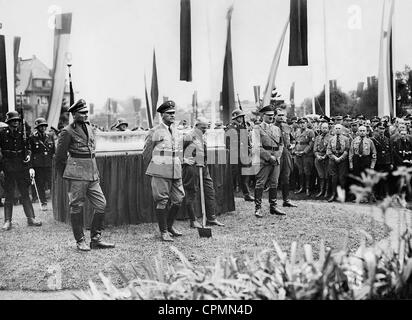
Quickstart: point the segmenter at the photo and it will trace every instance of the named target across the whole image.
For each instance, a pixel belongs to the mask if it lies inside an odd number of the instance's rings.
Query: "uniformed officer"
[[[367,168],[374,169],[375,167],[377,157],[375,145],[371,139],[367,137],[367,130],[365,126],[361,126],[359,129],[359,135],[352,141],[351,146],[349,152],[349,167],[353,174],[360,177],[362,172],[364,172]]]
[[[232,120],[225,129],[225,139],[226,147],[230,154],[229,159],[231,167],[233,186],[236,187],[239,182],[245,201],[254,202],[254,198],[250,195],[249,185],[250,177],[246,169],[250,166],[250,159],[251,141],[249,137],[248,130],[245,121],[245,113],[239,109],[235,109],[232,113]]]
[[[355,139],[358,134],[358,123],[359,122],[355,121],[353,123],[352,121],[351,127],[351,131],[349,135],[350,141],[351,142]]]
[[[329,167],[328,171],[332,178],[332,194],[328,201],[329,202],[335,201],[337,194],[337,186],[339,181],[341,187],[345,189],[346,181],[346,177],[348,173],[349,165],[348,157],[350,145],[348,138],[342,134],[342,125],[335,125],[335,134],[330,137],[327,148],[327,154],[329,158]]]
[[[20,125],[21,119],[18,112],[11,111],[6,114],[6,122],[9,126],[0,132],[0,159],[2,163],[1,167],[4,173],[4,177],[5,183],[4,187],[5,191],[5,197],[4,210],[5,222],[2,229],[6,231],[10,230],[12,226],[12,217],[14,197],[15,184],[20,192],[23,208],[28,222],[28,226],[42,226],[41,222],[36,220],[33,207],[29,195],[29,188],[31,181],[35,176],[35,172],[32,167],[30,146],[27,139],[25,139],[24,134]]]
[[[128,124],[126,120],[122,118],[121,118],[119,119],[118,119],[115,125],[116,132],[117,131],[121,131],[123,132],[128,130]]]
[[[47,210],[47,202],[45,192],[47,184],[51,186],[51,178],[52,162],[55,151],[55,144],[52,136],[46,132],[48,125],[46,119],[42,118],[35,119],[35,127],[36,131],[30,136],[29,141],[32,154],[32,165],[35,172],[35,180],[41,202],[42,210]],[[31,194],[36,195],[37,199],[36,190]]]
[[[393,168],[392,145],[389,138],[384,135],[385,127],[380,123],[376,126],[377,134],[372,140],[376,148],[377,154],[377,158],[375,168],[376,171],[389,174]],[[378,182],[376,189],[376,194],[378,199],[383,199],[387,195],[389,190],[387,182],[384,179]]]
[[[255,127],[254,132],[256,143],[254,147],[259,150],[260,164],[260,169],[256,176],[255,197],[255,216],[259,218],[264,217],[261,213],[262,196],[266,182],[269,182],[269,192],[270,214],[283,215],[286,214],[277,207],[277,190],[280,171],[280,163],[283,150],[283,141],[282,134],[279,128],[272,124],[275,112],[271,105],[264,107],[259,112],[263,114],[263,121],[260,125]]]
[[[201,228],[201,225],[197,222],[193,204],[196,198],[196,194],[199,194],[200,179],[199,167],[202,167],[204,193],[206,212],[206,225],[224,226],[224,224],[218,221],[215,214],[216,208],[215,191],[213,181],[210,175],[207,164],[207,147],[206,140],[204,136],[209,125],[209,121],[203,117],[199,117],[196,121],[195,127],[184,137],[183,148],[183,156],[182,175],[185,194],[185,200],[186,206],[190,220],[190,226],[193,228]]]
[[[80,99],[67,110],[72,114],[74,121],[63,129],[58,138],[55,161],[57,171],[64,179],[68,180],[69,189],[68,194],[72,229],[78,250],[83,251],[90,251],[90,249],[96,249],[113,248],[115,244],[102,241],[102,234],[106,204],[106,199],[101,189],[98,169],[95,157],[95,148],[96,144],[95,135],[88,120],[88,108],[85,100]],[[95,211],[93,216],[90,231],[90,235],[91,239],[90,246],[86,243],[83,231],[83,209],[85,204],[86,196]]]
[[[323,122],[321,126],[321,134],[315,138],[314,146],[315,162],[315,167],[317,171],[319,178],[320,191],[316,196],[316,198],[320,198],[327,192],[328,188],[327,184],[328,180],[328,167],[329,159],[326,153],[327,149],[328,142],[330,138],[329,131],[329,126],[327,122]]]
[[[155,204],[157,218],[162,241],[172,242],[174,237],[182,236],[182,233],[177,230],[173,227],[174,222],[185,195],[182,180],[182,166],[179,154],[177,130],[174,125],[175,121],[175,102],[170,100],[165,102],[157,108],[157,112],[160,113],[162,120],[160,124],[151,129],[146,137],[143,153],[145,164],[149,163],[145,174],[151,177],[151,182],[152,194]]]
[[[304,178],[306,183],[306,195],[309,196],[310,194],[310,179],[313,171],[314,165],[314,160],[313,147],[315,138],[315,134],[313,130],[307,128],[308,122],[307,118],[303,118],[299,120],[301,131],[297,134],[296,139],[296,144],[294,152],[296,156],[296,163],[299,172],[300,188],[296,193],[300,193],[304,192],[305,188],[304,183]]]
[[[412,165],[412,142],[408,137],[408,135],[406,129],[400,130],[399,137],[394,141],[393,146],[393,159],[395,168],[403,166],[411,167]]]
[[[279,180],[282,185],[282,189],[283,207],[296,207],[298,206],[289,201],[289,190],[290,176],[292,172],[293,168],[292,147],[295,143],[294,139],[292,135],[292,130],[290,126],[286,123],[286,111],[282,108],[277,108],[276,111],[275,124],[281,131],[284,145],[280,163],[280,173]]]

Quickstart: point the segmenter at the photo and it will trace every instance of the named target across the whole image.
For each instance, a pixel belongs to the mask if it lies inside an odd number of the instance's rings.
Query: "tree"
[[[363,115],[368,118],[379,115],[378,114],[378,83],[377,81],[373,81],[369,87],[364,90],[360,98],[359,105],[359,113]]]
[[[331,108],[330,113],[331,116],[344,115],[348,115],[355,116],[357,111],[357,106],[356,99],[345,93],[339,88],[330,90],[330,104]],[[316,114],[325,115],[325,90],[323,89],[321,93],[315,98],[315,108]]]
[[[397,116],[402,116],[406,114],[404,108],[412,105],[412,72],[411,68],[407,65],[405,65],[404,71],[400,71],[396,72],[396,95],[397,99],[396,112]]]

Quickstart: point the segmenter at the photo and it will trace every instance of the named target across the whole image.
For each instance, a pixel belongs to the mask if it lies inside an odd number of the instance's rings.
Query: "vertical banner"
[[[392,23],[394,7],[394,0],[389,0],[389,10],[387,10],[387,0],[385,0],[383,6],[382,21],[382,25],[380,43],[379,68],[378,95],[378,117],[387,116],[393,116],[394,112],[393,109],[392,87],[393,88],[391,57],[391,45]]]
[[[51,94],[50,103],[47,115],[47,121],[50,127],[58,128],[59,119],[60,117],[64,93],[66,82],[65,83],[66,75],[66,65],[67,59],[66,57],[69,51],[70,35],[71,31],[72,15],[71,13],[65,13],[63,14],[56,15],[56,26],[54,36],[54,56],[52,78],[53,80]]]
[[[296,115],[295,114],[295,102],[294,104],[295,98],[295,82],[293,82],[291,86],[290,92],[290,96],[291,112],[292,116]]]
[[[7,78],[6,53],[6,48],[5,37],[4,35],[0,35],[0,93],[1,99],[0,104],[1,102],[0,108],[1,106],[0,115],[0,121],[4,121],[5,120],[5,116],[9,109],[8,102]]]
[[[326,24],[327,20],[326,15],[326,0],[323,0],[323,6],[324,34],[324,47],[325,75],[325,115],[330,118],[330,88],[328,79],[329,75],[328,70],[328,66],[327,45],[327,34],[326,29],[327,31]]]
[[[254,93],[255,102],[257,106],[259,106],[260,98],[260,87],[261,86],[257,85],[253,87]]]
[[[307,0],[290,0],[290,35],[289,58],[288,66],[308,66],[308,42],[307,10]]]
[[[263,98],[263,107],[269,105],[270,103],[272,91],[275,87],[275,84],[276,76],[281,56],[285,38],[289,23],[289,17],[283,29],[283,30],[273,59],[268,78]]]
[[[155,49],[153,52],[153,67],[152,74],[151,93],[152,109],[152,113],[153,121],[155,117],[157,112],[157,104],[159,95],[158,84],[157,71],[156,62]]]
[[[192,96],[192,111],[193,109],[192,116],[192,126],[194,126],[195,122],[198,117],[198,106],[197,95],[197,91],[194,91],[193,95]]]
[[[226,124],[231,120],[231,113],[235,108],[235,95],[234,91],[233,68],[232,58],[231,37],[231,21],[233,9],[233,6],[231,6],[228,11],[227,16],[227,32],[226,49],[224,61],[223,75],[222,90],[222,101],[223,111],[222,109],[223,117],[223,123]],[[214,103],[212,100],[212,108],[214,107]]]
[[[191,11],[190,0],[181,0],[180,26],[180,80],[185,81],[192,82],[192,68],[191,45]]]
[[[149,101],[147,88],[146,79],[146,74],[144,74],[145,93],[145,96],[146,108],[148,124],[150,129],[153,128],[153,118],[151,110],[151,107]]]

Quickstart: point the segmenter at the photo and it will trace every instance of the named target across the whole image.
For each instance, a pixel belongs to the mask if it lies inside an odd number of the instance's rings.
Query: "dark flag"
[[[144,75],[145,89],[145,97],[146,105],[147,117],[149,128],[153,128],[153,120],[151,112],[151,108],[149,102],[148,94],[147,89],[146,79],[146,75]]]
[[[157,105],[159,93],[158,88],[157,69],[156,65],[156,61],[155,50],[153,52],[153,64],[152,79],[151,90],[152,110],[152,116],[154,120],[157,110]]]
[[[181,0],[180,26],[180,81],[192,81],[192,69],[191,46],[191,13],[190,0]]]
[[[0,115],[2,119],[0,119],[0,120],[4,121],[5,116],[8,111],[8,101],[7,78],[6,55],[6,48],[5,37],[4,35],[0,35],[0,86],[1,106]]]
[[[231,42],[231,19],[233,8],[233,6],[231,6],[228,11],[227,16],[227,33],[226,50],[225,54],[223,74],[222,93],[222,104],[223,108],[222,113],[223,113],[222,118],[224,124],[228,123],[231,119],[231,113],[235,108],[235,103],[233,73],[232,55]]]
[[[307,35],[308,31],[307,22],[307,0],[290,0],[290,36],[289,59],[289,66],[308,66],[308,46],[307,41],[308,37]]]
[[[295,102],[294,104],[295,96],[295,82],[293,82],[291,86],[290,93],[291,112],[292,115],[295,116]]]
[[[20,47],[21,39],[20,37],[14,37],[13,49],[14,51],[14,60],[15,66],[14,64],[14,69],[15,77],[17,73],[20,73],[18,69],[19,64],[19,60],[18,55],[19,57],[19,51]]]
[[[69,69],[69,83],[70,99],[70,105],[68,106],[72,106],[75,103],[74,92],[72,81],[71,72],[70,68],[71,66],[70,64],[68,65]]]

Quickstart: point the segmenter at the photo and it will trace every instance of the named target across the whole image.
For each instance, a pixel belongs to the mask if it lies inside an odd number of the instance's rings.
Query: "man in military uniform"
[[[393,143],[393,155],[394,167],[397,168],[403,166],[411,167],[412,165],[412,142],[408,137],[408,135],[406,129],[404,129],[400,131],[399,136]]]
[[[41,222],[36,220],[33,207],[29,195],[29,188],[31,181],[35,176],[35,172],[32,167],[30,146],[24,136],[24,133],[20,125],[21,119],[17,111],[11,111],[6,114],[6,122],[9,127],[0,131],[0,156],[1,166],[4,173],[4,177],[5,183],[4,187],[5,191],[5,197],[4,210],[5,222],[2,229],[6,231],[10,230],[12,226],[12,217],[15,187],[16,185],[20,193],[23,207],[28,222],[28,226],[42,226]]]
[[[350,142],[355,139],[358,134],[358,123],[359,122],[356,121],[352,122],[351,127],[351,132],[349,134]]]
[[[376,171],[389,174],[393,168],[392,145],[389,138],[384,135],[385,127],[380,123],[376,126],[377,134],[372,140],[376,148],[377,154],[375,169]],[[376,194],[378,199],[382,199],[388,195],[388,186],[386,180],[380,180],[376,187]]]
[[[289,200],[289,190],[290,176],[292,172],[293,168],[293,161],[291,152],[292,150],[292,144],[294,145],[295,141],[292,135],[292,130],[290,126],[286,123],[286,111],[282,108],[277,108],[276,110],[275,125],[281,130],[284,145],[280,163],[280,173],[279,180],[282,185],[282,189],[283,207],[298,207]]]
[[[259,150],[260,164],[260,169],[256,176],[255,197],[255,216],[259,218],[264,217],[261,213],[262,196],[266,182],[269,182],[269,192],[270,214],[283,215],[286,214],[277,207],[277,190],[280,171],[280,163],[283,150],[283,142],[282,133],[279,128],[273,125],[274,111],[271,105],[264,107],[260,111],[263,115],[263,122],[255,128],[254,132],[256,144],[254,147]]]
[[[120,131],[123,132],[128,130],[128,124],[126,120],[122,118],[118,119],[116,123],[114,129],[115,127],[116,131]]]
[[[254,202],[254,198],[250,195],[249,184],[250,179],[247,173],[247,168],[249,165],[250,159],[249,154],[249,150],[251,150],[251,142],[249,138],[248,129],[245,122],[245,113],[239,109],[235,109],[232,113],[232,120],[225,129],[225,139],[226,147],[230,154],[229,159],[231,167],[233,182],[233,186],[236,187],[238,182],[239,181],[245,201]]]
[[[319,178],[319,184],[320,190],[316,197],[316,198],[320,198],[327,192],[328,188],[327,184],[328,182],[328,165],[329,159],[326,153],[327,149],[328,141],[330,137],[329,132],[329,126],[327,123],[323,122],[321,126],[321,134],[315,138],[314,146],[315,162],[315,167],[317,171]]]
[[[342,125],[335,125],[335,134],[330,137],[327,148],[327,154],[329,158],[329,167],[328,171],[332,178],[332,194],[328,201],[329,202],[335,201],[337,194],[337,186],[339,181],[341,187],[345,189],[346,183],[346,177],[348,173],[349,166],[348,157],[350,145],[348,138],[342,134]]]
[[[157,108],[157,112],[160,113],[162,120],[160,124],[150,130],[146,138],[143,152],[143,156],[145,164],[149,163],[145,174],[151,177],[151,182],[152,194],[155,204],[155,209],[162,241],[170,242],[174,240],[171,236],[175,237],[182,236],[182,233],[177,230],[173,227],[174,222],[185,195],[182,180],[182,167],[178,152],[179,151],[178,144],[177,130],[174,125],[175,121],[175,102],[170,100],[165,102]]]
[[[55,144],[53,139],[46,131],[48,126],[47,121],[43,118],[39,118],[35,120],[35,127],[36,131],[30,136],[29,141],[32,154],[32,165],[35,172],[35,180],[41,203],[42,210],[47,210],[47,202],[45,192],[47,184],[51,185],[51,178],[52,162],[55,151]],[[37,197],[36,190],[32,190],[34,200]]]
[[[201,228],[201,226],[196,220],[193,203],[194,204],[196,198],[196,194],[199,194],[200,176],[199,167],[202,167],[204,193],[206,212],[206,225],[224,226],[225,225],[216,219],[216,205],[214,185],[207,166],[207,146],[204,136],[209,125],[209,121],[203,117],[199,117],[196,122],[195,127],[184,137],[183,148],[183,157],[182,174],[184,190],[186,195],[185,200],[186,206],[190,220],[190,226],[193,228]]]
[[[72,114],[74,121],[63,129],[58,138],[55,161],[57,171],[64,179],[68,180],[69,189],[68,193],[70,210],[71,223],[74,236],[78,250],[83,251],[90,251],[90,249],[98,249],[113,248],[115,244],[104,242],[101,235],[103,230],[106,204],[106,199],[101,189],[100,185],[99,174],[95,157],[95,146],[96,144],[95,135],[88,120],[88,111],[86,101],[81,98],[67,110]],[[83,231],[83,209],[85,204],[86,196],[95,210],[92,220],[90,231],[91,240],[90,246],[86,243]]]
[[[296,164],[298,168],[299,174],[299,179],[300,189],[296,193],[301,193],[305,191],[304,179],[306,183],[306,195],[309,196],[310,194],[310,181],[314,166],[314,159],[313,148],[315,137],[314,131],[307,128],[308,122],[307,118],[303,118],[298,121],[302,129],[296,137],[295,156],[296,154]]]

